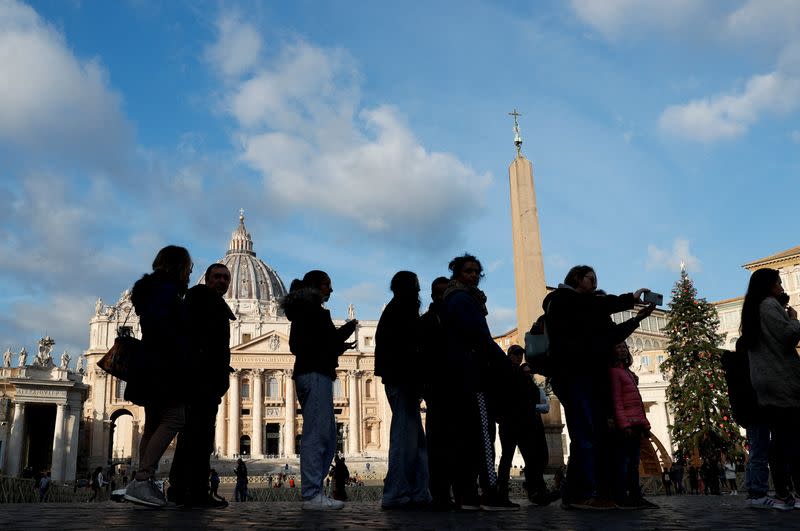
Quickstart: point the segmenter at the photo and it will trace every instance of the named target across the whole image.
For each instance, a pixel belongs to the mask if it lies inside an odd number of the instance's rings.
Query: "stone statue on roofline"
[[[18,366],[21,368],[26,366],[27,364],[27,358],[28,354],[26,349],[23,347],[19,353],[18,358]]]
[[[95,306],[95,316],[99,317],[102,313],[103,306],[103,302],[102,298],[98,298],[96,301]]]
[[[69,363],[71,360],[69,353],[65,350],[61,356],[60,369],[64,370],[68,370]]]
[[[12,354],[10,348],[7,348],[3,355],[3,367],[7,368],[11,368]]]
[[[38,353],[35,358],[33,364],[34,366],[45,367],[53,366],[52,352],[55,341],[50,336],[46,336],[38,341]]]

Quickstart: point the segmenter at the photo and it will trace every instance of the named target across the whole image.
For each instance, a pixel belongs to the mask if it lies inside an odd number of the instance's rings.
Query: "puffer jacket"
[[[345,342],[355,330],[355,322],[350,321],[337,329],[332,320],[329,311],[322,306],[322,298],[320,292],[312,288],[303,288],[289,293],[281,303],[287,318],[291,323],[289,345],[295,359],[293,379],[301,375],[314,372],[330,376],[332,380],[337,379],[335,370],[338,366],[338,358],[346,349]]]
[[[617,428],[622,430],[634,427],[640,427],[647,431],[651,428],[646,416],[642,399],[636,381],[635,376],[629,369],[622,367],[613,367],[608,370],[611,386],[614,418]]]

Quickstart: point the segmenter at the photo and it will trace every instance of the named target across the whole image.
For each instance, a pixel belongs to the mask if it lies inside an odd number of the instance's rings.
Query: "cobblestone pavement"
[[[341,511],[319,513],[302,511],[300,503],[287,502],[231,504],[230,508],[212,511],[187,511],[176,508],[156,510],[125,503],[106,502],[90,504],[6,504],[0,510],[0,530],[53,528],[70,529],[127,528],[150,529],[357,529],[363,531],[375,529],[645,529],[663,530],[684,529],[734,530],[743,529],[800,529],[800,510],[785,512],[752,509],[744,506],[744,497],[688,496],[652,498],[661,508],[647,511],[622,511],[588,512],[563,509],[557,504],[542,508],[523,503],[520,511],[501,513],[477,513],[385,512],[375,503],[350,503]]]

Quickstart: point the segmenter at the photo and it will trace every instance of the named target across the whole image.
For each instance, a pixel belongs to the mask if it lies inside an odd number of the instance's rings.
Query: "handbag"
[[[124,322],[118,329],[114,344],[104,356],[97,362],[97,366],[109,374],[119,379],[129,383],[138,379],[140,372],[139,368],[142,362],[143,348],[141,340],[133,336],[132,327],[126,325],[131,310],[129,309]]]
[[[532,327],[531,331],[527,332],[524,337],[525,345],[525,358],[532,372],[546,377],[551,376],[553,371],[552,360],[549,354],[549,349],[550,343],[545,324],[546,312]]]

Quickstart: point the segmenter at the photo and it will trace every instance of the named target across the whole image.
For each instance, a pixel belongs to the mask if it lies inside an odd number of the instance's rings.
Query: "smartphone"
[[[644,303],[649,304],[651,303],[657,306],[663,306],[663,295],[655,292],[645,292],[643,295],[643,299]]]

